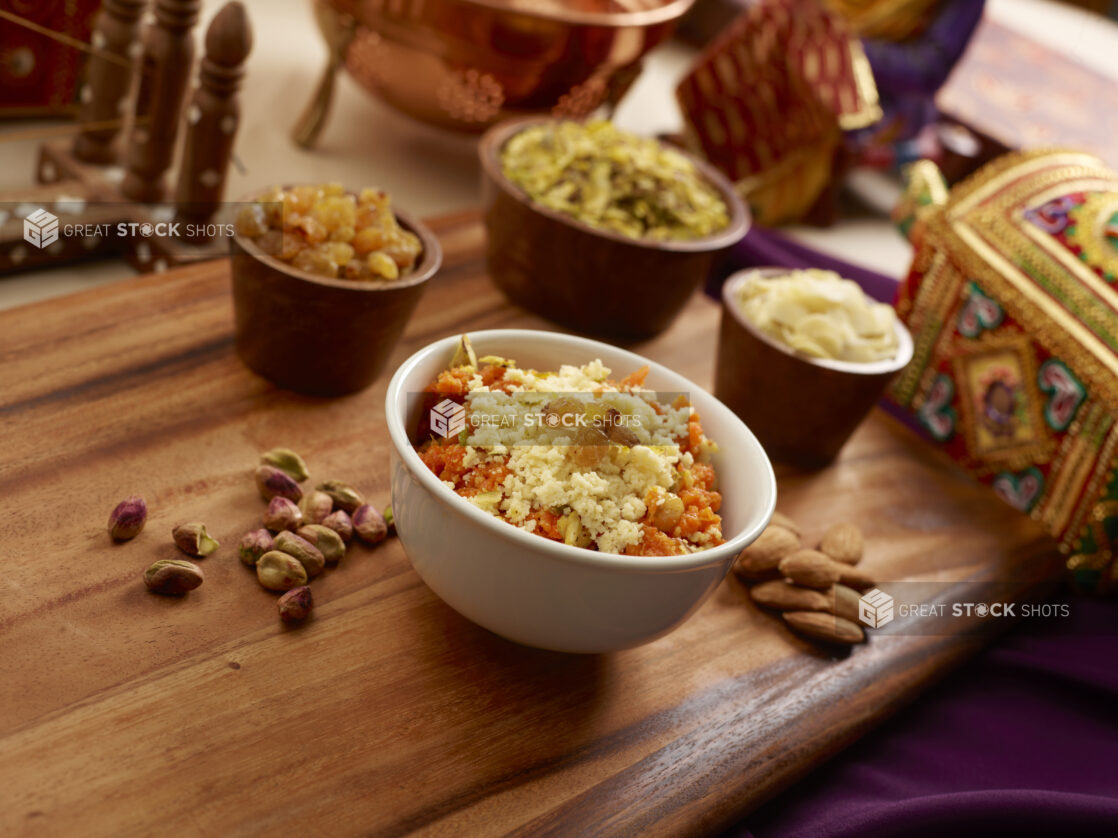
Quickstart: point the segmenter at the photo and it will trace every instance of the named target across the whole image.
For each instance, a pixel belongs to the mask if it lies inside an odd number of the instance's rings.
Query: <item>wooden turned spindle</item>
[[[127,172],[121,187],[123,194],[134,201],[153,202],[161,200],[164,195],[164,175],[171,164],[186,88],[189,81],[194,55],[194,47],[191,32],[199,14],[200,0],[156,0],[154,23],[146,27],[144,34],[140,84],[134,111],[135,118],[125,161]]]
[[[199,83],[186,109],[187,132],[176,194],[177,220],[184,222],[184,236],[195,242],[208,241],[213,235],[205,230],[206,224],[214,215],[223,196],[226,176],[235,135],[239,124],[239,104],[236,97],[244,72],[244,64],[252,45],[251,27],[242,2],[229,2],[213,19],[205,36],[205,56],[201,64]]]
[[[148,0],[106,0],[98,16],[92,37],[92,46],[97,50],[88,62],[85,81],[80,93],[79,124],[102,124],[124,119],[135,63],[132,47],[136,42],[140,18]],[[83,162],[104,165],[116,162],[115,141],[121,130],[120,124],[114,127],[95,128],[84,131],[75,138],[73,154]]]

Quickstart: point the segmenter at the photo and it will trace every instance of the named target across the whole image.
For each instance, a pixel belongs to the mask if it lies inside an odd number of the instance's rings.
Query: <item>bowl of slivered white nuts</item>
[[[872,301],[856,283],[829,271],[757,268],[738,272],[725,282],[722,293],[723,311],[716,369],[715,395],[743,419],[773,459],[815,468],[832,462],[894,376],[910,362],[913,352],[912,337],[888,304]]]

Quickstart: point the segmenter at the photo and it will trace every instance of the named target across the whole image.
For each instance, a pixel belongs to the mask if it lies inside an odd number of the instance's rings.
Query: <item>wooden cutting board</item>
[[[880,722],[987,640],[986,624],[959,621],[941,635],[912,634],[912,620],[897,619],[848,656],[836,658],[789,633],[776,618],[754,609],[740,584],[730,578],[686,625],[652,645],[607,656],[570,656],[515,646],[465,621],[423,586],[395,540],[374,549],[355,547],[340,566],[313,583],[317,615],[295,631],[279,624],[273,600],[235,556],[236,539],[259,524],[263,506],[251,480],[259,451],[285,444],[302,452],[317,479],[348,479],[377,504],[388,502],[388,440],[383,421],[385,379],[359,395],[333,400],[308,398],[275,389],[242,366],[233,352],[229,267],[218,261],[0,313],[0,501],[4,510],[0,615],[0,834],[29,836],[522,834],[527,835],[704,835],[740,817]],[[864,527],[869,544],[865,566],[884,580],[919,578],[955,581],[958,597],[993,586],[1009,598],[1037,596],[1051,584],[1058,562],[1042,532],[883,415],[873,415],[857,433],[836,465],[818,474],[780,473],[780,507],[817,535],[827,524],[850,518]],[[393,367],[422,345],[447,334],[492,327],[554,328],[506,303],[484,278],[480,219],[467,213],[434,222],[447,256],[393,361]],[[169,529],[188,518],[205,521],[224,546],[204,562],[206,584],[182,599],[156,597],[145,590],[140,573],[156,558],[175,556]],[[706,386],[711,380],[719,311],[698,296],[667,334],[635,348]],[[104,528],[115,502],[136,492],[148,498],[148,527],[134,542],[112,545]]]

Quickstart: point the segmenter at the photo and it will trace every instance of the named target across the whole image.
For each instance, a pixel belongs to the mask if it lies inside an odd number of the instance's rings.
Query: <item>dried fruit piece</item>
[[[735,561],[733,568],[735,573],[746,579],[756,579],[774,576],[780,560],[801,547],[800,537],[784,527],[769,525],[755,541],[741,552]]]
[[[336,509],[340,509],[351,514],[364,503],[363,496],[351,486],[341,481],[328,481],[316,487],[318,491],[321,491],[330,496]]]
[[[344,269],[343,275],[355,279],[370,279],[368,272],[350,269],[352,264],[364,265],[367,256],[379,257],[376,261],[384,265],[384,275],[394,277],[413,269],[423,247],[417,235],[400,226],[391,208],[388,194],[378,190],[364,188],[358,195],[348,194],[339,184],[299,185],[289,189],[274,187],[266,191],[252,208],[242,210],[237,219],[237,230],[241,235],[256,239],[257,245],[272,255],[292,263],[294,267],[334,278],[339,277],[339,267]]]
[[[274,538],[274,549],[292,556],[300,562],[304,568],[308,578],[312,578],[321,573],[325,566],[325,558],[320,550],[308,541],[295,534],[288,531],[283,531]]]
[[[278,598],[277,605],[280,618],[283,622],[288,624],[301,623],[309,617],[313,608],[313,598],[310,587],[305,585],[291,589]]]
[[[685,510],[684,503],[678,495],[668,493],[665,497],[662,493],[663,500],[655,509],[651,517],[653,526],[661,531],[670,535],[681,519]]]
[[[297,530],[303,523],[303,513],[297,504],[284,497],[276,496],[270,500],[263,519],[266,528],[274,532],[285,530]]]
[[[750,590],[750,595],[754,602],[762,606],[779,610],[812,611],[829,611],[832,604],[831,598],[821,591],[789,584],[783,580],[770,580],[753,586]]]
[[[269,551],[259,558],[256,564],[256,569],[258,580],[262,586],[270,590],[285,591],[307,583],[308,579],[306,570],[300,561],[293,556],[279,551]]]
[[[274,543],[272,535],[265,529],[258,529],[245,534],[238,545],[238,553],[242,562],[248,566],[253,567],[264,554],[274,549]]]
[[[173,528],[172,535],[175,543],[178,548],[188,555],[201,558],[208,556],[217,550],[220,545],[218,541],[209,535],[204,524],[199,522],[190,522],[181,524]]]
[[[396,531],[394,515],[391,505],[386,505],[382,513],[387,526],[389,535],[394,535]]]
[[[267,465],[261,465],[256,469],[255,478],[257,487],[265,501],[269,501],[274,497],[279,496],[284,497],[296,503],[300,501],[303,495],[302,489],[287,473],[273,466]]]
[[[355,510],[352,517],[352,523],[355,532],[361,540],[369,544],[378,544],[387,537],[387,525],[381,513],[368,504],[363,504]]]
[[[865,636],[863,629],[854,622],[831,614],[815,611],[789,611],[781,614],[785,621],[795,630],[807,636],[830,643],[848,645],[864,642]]]
[[[339,561],[345,556],[346,546],[341,537],[335,530],[320,524],[311,524],[300,528],[296,531],[296,535],[303,539],[320,551],[327,563],[332,564]]]
[[[322,521],[322,525],[326,526],[338,533],[344,543],[348,545],[352,539],[354,530],[351,517],[346,511],[338,509],[334,511]]]
[[[831,604],[828,610],[838,616],[856,623],[859,619],[859,608],[860,596],[856,590],[841,584],[836,584],[831,590],[830,594]]]
[[[300,505],[303,516],[304,522],[308,524],[320,524],[333,510],[333,499],[325,493],[317,490],[313,490],[305,495]]]
[[[111,513],[108,523],[108,532],[114,540],[122,541],[134,538],[143,528],[146,522],[147,512],[146,501],[140,496],[130,496],[118,504]]]
[[[153,592],[164,595],[179,596],[200,586],[204,580],[203,570],[194,563],[184,560],[159,560],[152,564],[145,572],[143,577],[145,585]]]
[[[839,581],[841,568],[849,567],[835,562],[827,556],[815,550],[801,549],[786,556],[777,564],[780,574],[803,586],[820,589],[827,588]]]
[[[261,457],[261,463],[275,467],[286,473],[290,477],[297,482],[302,482],[310,476],[305,463],[298,453],[288,448],[279,447],[264,453]]]
[[[820,541],[819,550],[838,562],[854,565],[863,557],[864,543],[862,532],[856,525],[848,523],[840,523],[829,528]]]

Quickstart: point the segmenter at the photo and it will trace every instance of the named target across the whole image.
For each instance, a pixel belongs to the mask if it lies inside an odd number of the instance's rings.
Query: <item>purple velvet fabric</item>
[[[1118,836],[1118,602],[1066,596],[1071,615],[1066,619],[1027,621],[901,713],[724,834],[723,838],[940,838],[944,836]],[[897,280],[832,259],[766,229],[753,229],[732,252],[721,276],[712,279],[707,291],[717,298],[721,280],[734,269],[768,265],[829,268],[858,281],[875,299],[892,302]]]
[[[899,278],[891,278],[826,255],[799,243],[778,232],[763,227],[753,227],[741,241],[733,247],[718,271],[712,274],[706,285],[706,293],[716,300],[720,299],[720,289],[725,279],[734,271],[752,267],[776,266],[794,268],[816,268],[834,271],[859,283],[868,295],[879,301],[890,303],[894,301]]]
[[[929,26],[915,38],[900,42],[872,38],[863,39],[863,47],[872,69],[879,92],[886,98],[916,96],[930,98],[938,91],[963,53],[982,16],[985,0],[945,0],[939,7]]]
[[[933,97],[946,80],[963,53],[982,16],[984,0],[946,0],[939,5],[929,26],[914,39],[898,42],[881,39],[863,39],[863,47],[872,69],[885,116],[882,122],[865,130],[869,137],[884,129],[897,141],[914,139],[925,126],[937,121],[939,115]]]
[[[910,838],[981,835],[1109,837],[1118,836],[1118,603],[1068,596],[1071,617],[1056,623],[1027,622],[920,698],[917,702],[725,833],[724,838],[878,838],[883,835]]]

